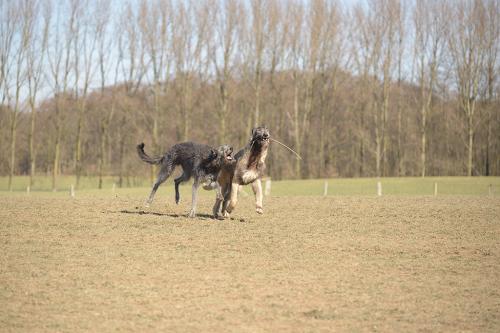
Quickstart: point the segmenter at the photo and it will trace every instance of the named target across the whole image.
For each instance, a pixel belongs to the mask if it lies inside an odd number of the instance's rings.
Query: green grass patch
[[[281,196],[292,195],[323,195],[326,181],[328,184],[328,195],[377,195],[377,182],[381,181],[382,191],[382,195],[434,195],[435,182],[437,186],[438,195],[488,195],[490,191],[490,184],[492,194],[496,195],[500,195],[500,177],[429,177],[425,178],[415,177],[406,177],[404,178],[351,178],[300,180],[292,180],[272,182],[272,194]]]
[[[271,196],[323,196],[325,183],[328,182],[328,195],[338,195],[355,196],[359,195],[372,196],[377,195],[377,181],[382,182],[382,195],[434,195],[434,189],[436,182],[438,195],[489,195],[500,195],[500,177],[408,177],[404,178],[344,178],[272,181],[271,186]],[[108,195],[115,193],[123,195],[148,195],[151,185],[149,180],[145,178],[130,178],[123,188],[119,188],[116,183],[116,177],[105,177],[103,181],[103,188],[98,190],[98,177],[81,177],[79,188],[75,190],[79,195],[83,194],[94,195]],[[13,192],[7,192],[8,177],[0,177],[0,192],[4,195],[11,193],[25,193],[30,179],[25,176],[15,176],[13,184]],[[31,192],[44,192],[51,193],[51,178],[47,176],[40,176],[35,178],[35,182],[31,188]],[[76,183],[75,176],[60,176],[58,180],[56,193],[67,195],[71,185]],[[173,195],[173,183],[170,179],[160,187],[158,195]],[[191,183],[181,186],[181,195],[190,197]],[[251,195],[252,191],[249,185],[242,189],[247,194]],[[200,190],[200,195],[212,195],[212,192]],[[116,185],[113,193],[113,184]]]

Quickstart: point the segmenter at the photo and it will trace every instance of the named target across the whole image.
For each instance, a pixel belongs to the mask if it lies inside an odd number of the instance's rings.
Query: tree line
[[[13,175],[28,174],[32,184],[38,175],[50,175],[55,190],[59,174],[75,174],[77,186],[82,175],[100,176],[115,176],[120,187],[130,177],[144,174],[145,170],[136,156],[135,145],[144,141],[149,152],[159,155],[177,141],[192,140],[215,145],[228,142],[237,149],[247,143],[253,125],[266,124],[272,136],[292,147],[304,158],[300,161],[279,146],[272,146],[268,159],[268,174],[276,179],[287,178],[388,176],[500,175],[500,98],[499,72],[500,0],[368,0],[349,5],[333,0],[206,0],[198,1],[148,0],[126,1],[98,0],[5,0],[0,3],[0,174],[9,176],[9,189]]]

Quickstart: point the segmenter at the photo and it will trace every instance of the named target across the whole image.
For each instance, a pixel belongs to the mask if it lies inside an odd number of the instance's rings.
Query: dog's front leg
[[[192,187],[192,206],[189,214],[188,217],[192,218],[196,216],[197,197],[198,193],[199,181],[197,180],[195,180]]]
[[[218,218],[219,214],[219,211],[221,206],[222,200],[219,200],[217,197],[213,207],[213,210],[212,210],[214,218]]]
[[[216,199],[215,203],[213,207],[213,215],[215,219],[216,217],[217,219],[221,204],[224,199],[223,195],[222,194],[222,189],[219,183],[216,180],[215,190],[216,188]]]
[[[239,186],[241,186],[237,183],[233,182],[231,185],[231,190],[230,199],[228,204],[225,210],[229,213],[231,213],[234,209],[237,203]]]
[[[258,179],[252,183],[252,189],[255,195],[256,205],[256,212],[259,214],[263,214],[263,200],[262,185],[260,177],[259,179]]]
[[[231,190],[231,185],[230,183],[226,183],[223,187],[223,200],[221,213],[224,218],[229,218],[230,216],[226,209],[229,201],[230,200]]]

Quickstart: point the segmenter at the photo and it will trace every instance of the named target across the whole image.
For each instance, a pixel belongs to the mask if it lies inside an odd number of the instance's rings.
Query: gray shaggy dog
[[[190,142],[185,142],[176,144],[162,156],[152,157],[148,156],[144,150],[144,143],[137,145],[137,152],[140,158],[145,162],[151,164],[157,164],[161,165],[157,179],[146,202],[146,206],[150,205],[158,188],[172,173],[176,166],[180,165],[183,171],[182,175],[174,180],[175,186],[175,198],[177,204],[180,198],[179,189],[180,183],[188,181],[192,177],[195,179],[192,187],[192,206],[188,216],[193,218],[196,214],[198,188],[201,184],[215,182],[222,167],[235,163],[232,156],[233,148],[228,145],[222,145],[216,149],[207,145]],[[217,198],[221,197],[220,187],[217,186]]]

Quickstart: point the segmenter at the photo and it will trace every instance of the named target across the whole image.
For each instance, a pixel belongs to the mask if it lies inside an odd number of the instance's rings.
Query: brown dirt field
[[[244,198],[230,220],[219,221],[205,217],[190,219],[180,216],[188,211],[187,199],[179,207],[159,196],[152,207],[144,214],[136,207],[149,193],[144,189],[144,193],[114,198],[88,195],[70,199],[58,195],[0,196],[0,331],[96,331],[239,332],[358,332],[369,331],[500,332],[500,199],[488,197],[266,197],[264,216],[254,213],[250,197]],[[200,212],[209,212],[212,199],[205,196],[201,198]]]

